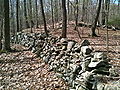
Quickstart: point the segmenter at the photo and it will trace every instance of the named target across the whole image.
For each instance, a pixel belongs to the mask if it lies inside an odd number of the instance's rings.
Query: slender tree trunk
[[[0,23],[0,51],[2,48],[2,40],[1,42],[2,38],[2,32],[3,24],[3,20],[1,18]]]
[[[70,16],[72,16],[68,19],[72,21],[73,19],[73,11],[74,13],[72,5],[70,5]]]
[[[69,16],[70,10],[69,5],[70,7],[69,2],[69,0],[67,1],[67,5],[68,11],[67,9],[68,14],[67,12],[68,17],[67,15],[68,21],[68,25],[69,23]]]
[[[21,26],[23,25],[22,22],[22,18],[19,19],[20,28],[19,26],[19,31],[22,31],[23,27]]]
[[[52,27],[54,30],[54,17],[53,6],[53,0],[51,0],[51,10],[52,22]]]
[[[2,41],[3,35],[4,23],[4,8],[3,10],[4,6],[3,4],[4,0],[1,0],[0,3],[0,11],[1,9],[0,16],[0,50],[2,50]]]
[[[14,14],[15,14],[14,10],[14,6],[12,0],[10,0],[10,8],[11,6],[10,10],[11,10],[10,16],[11,14],[10,18],[12,18],[10,22],[10,29],[13,35],[14,33],[14,36],[16,32],[15,19]]]
[[[44,25],[44,29],[45,31],[47,37],[48,35],[48,34],[46,22],[44,10],[43,5],[43,0],[40,0],[41,10],[43,19]]]
[[[35,4],[36,8],[36,28],[38,28],[38,8],[37,4],[38,0],[36,0],[35,2],[36,6]]]
[[[55,18],[55,22],[58,22],[58,17],[59,19],[58,14],[58,0],[55,0],[55,5],[54,12]]]
[[[67,36],[66,37],[67,29],[67,18],[66,5],[66,0],[62,0],[62,10],[63,16],[62,29],[62,38],[66,38]]]
[[[88,12],[89,1],[91,0],[86,0],[86,5],[85,10],[86,8],[85,13],[85,18],[86,20],[84,21],[88,23],[89,21],[89,16],[88,18],[89,14],[88,16],[89,10]]]
[[[20,6],[22,7],[19,7],[19,31],[22,31],[24,28],[24,21],[23,23],[24,17],[23,16],[24,6],[22,4],[24,3],[20,2]]]
[[[105,25],[105,6],[104,8],[105,4],[104,6],[104,0],[103,0],[102,5],[102,25]]]
[[[30,22],[31,34],[33,31],[32,29],[34,25],[33,19],[32,21],[33,18],[32,15],[33,15],[32,8],[32,2],[33,1],[29,0],[30,8],[30,16],[29,14],[30,18]]]
[[[118,12],[120,9],[120,0],[118,0]]]
[[[75,15],[75,31],[77,29],[78,19],[78,8],[79,10],[78,5],[78,0],[76,0],[76,4]]]
[[[16,16],[17,28],[17,32],[19,32],[19,0],[16,0]]]
[[[4,22],[4,40],[5,38],[4,45],[4,50],[5,50],[9,51],[10,49],[10,29],[9,16],[9,0],[4,0],[4,15],[5,13],[4,17],[5,15]]]
[[[118,17],[120,17],[120,0],[118,0]]]
[[[62,20],[62,16],[61,18],[62,14],[61,12],[62,10],[61,0],[58,0],[58,7],[59,5],[58,10],[58,22]],[[54,18],[55,18],[55,17],[54,16]]]
[[[102,0],[99,0],[98,11],[97,9],[97,14],[95,18],[94,24],[93,24],[91,29],[92,31],[92,36],[97,36],[95,32],[96,26],[97,26],[97,22],[99,17],[101,6],[101,4]]]
[[[24,0],[24,11],[25,23],[27,28],[30,28],[27,15],[27,9],[26,4],[27,6],[26,1],[27,0]]]
[[[106,18],[105,22],[107,26],[108,23],[109,11],[110,0],[105,0],[105,7],[106,15],[105,15],[106,17],[105,20]]]
[[[83,0],[82,9],[82,17],[81,21],[83,22],[84,21],[85,9],[85,0]]]
[[[110,0],[105,0],[105,6],[106,14],[105,21],[107,27],[108,24],[109,11]],[[109,39],[108,30],[107,28],[106,37],[106,44],[107,54],[109,51]]]

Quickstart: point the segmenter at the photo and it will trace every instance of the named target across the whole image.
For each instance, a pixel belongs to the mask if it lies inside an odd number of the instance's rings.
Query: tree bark
[[[77,29],[78,19],[78,8],[79,10],[78,5],[78,0],[76,0],[76,4],[75,15],[75,31]]]
[[[67,15],[68,19],[68,25],[69,23],[69,19],[70,9],[69,5],[70,7],[69,1],[70,0],[67,1],[67,5],[68,11],[67,9],[68,14],[67,12],[68,17]]]
[[[62,24],[62,36],[60,37],[65,38],[68,36],[66,36],[67,30],[67,18],[66,5],[66,0],[62,0],[62,10],[63,16],[62,21],[63,19]]]
[[[47,37],[48,35],[48,34],[46,22],[44,10],[43,5],[43,0],[40,0],[41,10],[43,19],[44,25],[44,29],[45,31]]]
[[[92,31],[92,36],[97,36],[95,32],[95,31],[97,24],[97,23],[99,16],[101,8],[101,4],[102,0],[99,0],[99,6],[98,4],[97,14],[95,18],[95,20],[93,24],[91,29]]]
[[[52,22],[52,27],[54,30],[54,17],[53,6],[53,0],[51,0],[51,10]]]
[[[59,16],[58,13],[58,0],[55,0],[54,4],[55,3],[54,13],[55,17],[55,21],[57,24]]]
[[[16,16],[17,28],[17,32],[19,32],[19,0],[16,0]]]
[[[38,0],[35,1],[36,11],[36,28],[38,28],[38,9],[37,4]]]
[[[32,9],[32,2],[33,1],[29,0],[30,8],[30,16],[29,14],[30,18],[30,22],[31,34],[33,31],[32,29],[34,25],[33,19],[32,21],[33,18],[32,15],[33,14]]]
[[[85,0],[83,0],[82,9],[82,17],[81,21],[83,22],[84,21],[85,9]]]
[[[120,17],[120,0],[118,0],[118,17]]]
[[[15,22],[16,24],[15,20],[14,13],[15,15],[13,2],[14,1],[10,0],[10,5],[11,9],[10,7],[11,13],[10,14],[10,18],[12,18],[10,22],[10,26],[11,32],[14,36],[16,32],[16,27]]]
[[[120,10],[119,12],[120,8],[120,0],[118,0],[118,11],[120,14]]]
[[[104,0],[103,0],[102,5],[102,25],[105,25],[105,9]]]
[[[26,0],[24,0],[24,14],[26,26],[28,28],[30,28],[27,15],[27,9],[26,4]]]
[[[4,18],[5,16],[4,21],[4,50],[8,50],[7,51],[11,50],[10,47],[10,29],[9,16],[9,0],[4,0]]]
[[[2,38],[2,32],[3,24],[3,20],[1,18],[0,23],[0,51],[2,48],[2,40],[1,42]]]
[[[109,11],[110,0],[105,0],[105,12],[106,10],[105,14],[106,13],[105,17],[106,15],[105,20],[105,22],[106,26],[108,23]]]
[[[106,27],[108,25],[108,21],[109,11],[110,0],[105,0],[105,8],[106,14],[105,21]],[[106,44],[107,54],[109,51],[109,37],[108,30],[107,28],[106,37]]]

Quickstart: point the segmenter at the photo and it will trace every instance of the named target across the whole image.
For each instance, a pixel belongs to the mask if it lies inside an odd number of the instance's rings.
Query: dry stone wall
[[[32,50],[32,52],[37,54],[37,56],[43,59],[46,64],[49,64],[50,70],[53,71],[51,70],[55,71],[57,76],[61,78],[68,83],[69,87],[70,90],[120,90],[120,82],[119,80],[111,83],[109,84],[105,78],[106,77],[110,77],[110,75],[112,75],[110,71],[111,65],[110,63],[109,65],[110,60],[108,59],[106,54],[102,52],[95,52],[95,50],[90,46],[90,42],[87,40],[83,40],[79,45],[76,41],[70,40],[69,40],[66,38],[62,38],[54,37],[51,35],[50,34],[48,38],[44,33],[18,33],[17,36],[13,37],[12,36],[11,42],[15,41],[19,44],[23,45],[30,48],[28,49]]]

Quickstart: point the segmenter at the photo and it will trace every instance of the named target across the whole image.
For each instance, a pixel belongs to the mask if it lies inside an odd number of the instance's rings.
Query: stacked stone
[[[58,39],[54,45],[52,43],[52,46],[49,42],[49,46],[46,50],[45,47],[42,52],[42,53],[39,54],[42,55],[44,54],[44,56],[42,57],[44,61],[50,65],[50,70],[54,70],[55,71],[57,76],[62,78],[66,81],[68,82],[71,81],[72,75],[73,72],[74,74],[74,70],[77,66],[77,64],[75,64],[75,59],[79,58],[79,53],[75,53],[74,48],[73,50],[73,46],[75,49],[75,46],[77,46],[76,42],[72,40],[68,40],[64,38],[60,39]]]
[[[109,75],[109,70],[111,67],[110,63],[109,65],[109,60],[106,55],[102,52],[94,52],[93,48],[90,46],[90,42],[87,40],[85,40],[80,44],[73,40],[69,40],[65,38],[60,38],[54,37],[51,35],[50,34],[48,38],[44,33],[35,33],[30,34],[26,33],[19,33],[17,36],[18,40],[17,38],[18,43],[28,47],[41,58],[45,61],[46,64],[49,64],[50,68],[50,71],[53,70],[55,71],[57,76],[63,78],[69,84],[70,88],[70,89],[77,90],[101,90],[100,87],[102,87],[101,83],[99,81],[100,77],[102,78],[103,75]],[[105,90],[109,90],[107,89],[102,89]],[[118,90],[120,89],[116,89],[114,90]]]
[[[118,84],[113,87],[111,86],[113,85],[104,84],[108,82],[105,79],[104,81],[104,76],[109,76],[110,74],[109,69],[111,68],[111,64],[109,64],[109,59],[108,59],[106,54],[102,52],[93,52],[93,50],[91,46],[90,47],[90,43],[89,43],[85,45],[82,45],[81,48],[81,53],[83,57],[82,64],[81,62],[82,69],[79,74],[75,81],[77,90],[119,90],[120,88],[118,85]],[[115,89],[110,89],[110,88],[114,88]]]
[[[16,36],[11,36],[11,41],[12,43],[16,43],[24,46],[27,47],[34,52],[38,50],[35,49],[39,49],[38,48],[43,46],[44,43],[47,43],[47,39],[45,33],[25,33],[19,32],[19,34],[18,32]],[[49,38],[52,38],[51,34]]]

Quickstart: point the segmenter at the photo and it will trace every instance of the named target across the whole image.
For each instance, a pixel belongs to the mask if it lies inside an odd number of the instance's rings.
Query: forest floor
[[[28,90],[26,89],[35,90],[66,90],[67,88],[67,86],[65,82],[61,79],[56,77],[55,73],[53,71],[49,71],[49,66],[43,62],[40,58],[37,58],[35,54],[30,51],[28,51],[28,49],[20,45],[13,45],[12,48],[17,48],[15,49],[20,50],[19,52],[9,53],[4,53],[0,55],[0,90],[2,89],[5,90]],[[82,38],[82,40],[79,37],[77,31],[74,30],[74,25],[72,24],[71,23],[68,27],[67,37],[80,43],[81,41],[85,39],[88,39],[95,50],[96,51],[107,51],[106,48],[106,31],[108,31],[104,29],[104,30],[99,28],[99,30],[97,29],[96,31],[99,36],[100,37],[91,37],[90,34],[90,28],[84,27],[79,27],[78,29]],[[116,65],[116,69],[120,74],[120,31],[115,31],[109,30],[109,53],[108,55],[110,59],[111,57],[111,62],[115,67]],[[50,29],[51,31],[49,32],[55,36],[60,36],[61,32],[61,29],[56,29],[54,30]],[[43,32],[45,31],[41,28],[37,29],[35,29],[34,32]],[[29,32],[30,30],[31,29],[27,29],[23,31],[25,32]]]
[[[49,70],[49,66],[43,62],[40,58],[37,58],[35,54],[34,54],[30,51],[26,50],[23,46],[17,45],[16,47],[16,45],[12,47],[18,49],[23,50],[23,51],[11,53],[4,53],[0,55],[0,90],[65,90],[67,88],[64,82],[59,78],[57,78],[54,72]]]

